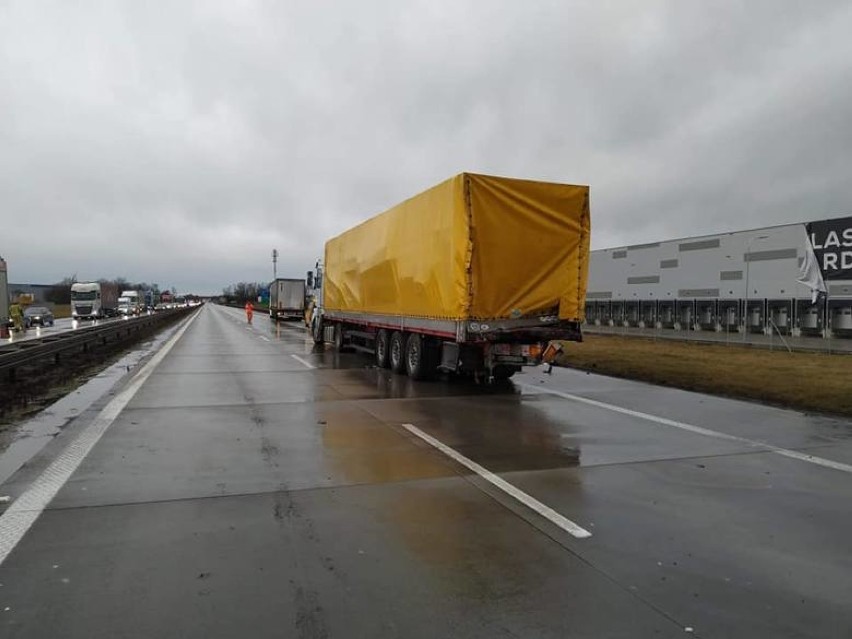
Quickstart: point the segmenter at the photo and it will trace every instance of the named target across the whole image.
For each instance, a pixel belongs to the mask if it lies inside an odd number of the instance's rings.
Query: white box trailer
[[[270,284],[269,307],[270,318],[274,320],[282,319],[303,319],[305,310],[306,284],[304,279],[278,278]]]

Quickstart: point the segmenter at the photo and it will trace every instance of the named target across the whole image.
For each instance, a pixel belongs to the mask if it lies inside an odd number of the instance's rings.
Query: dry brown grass
[[[760,350],[752,348],[668,341],[660,341],[612,336],[586,335],[582,344],[566,342],[558,363],[565,366],[598,373],[726,396],[762,401],[792,408],[846,415],[852,415],[852,355],[834,355]]]
[[[67,318],[71,316],[71,308],[70,304],[63,304],[65,305],[56,304],[53,308],[54,317],[57,319],[63,318]]]

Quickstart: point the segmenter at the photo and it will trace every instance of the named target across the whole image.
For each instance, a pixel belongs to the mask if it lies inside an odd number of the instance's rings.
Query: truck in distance
[[[524,366],[539,364],[550,340],[581,341],[589,257],[590,223],[588,187],[462,173],[327,241],[324,258],[310,279],[313,296],[309,327],[316,344],[331,340],[338,349],[353,349],[373,353],[377,365],[420,380],[442,371],[466,374],[490,381],[509,378]]]
[[[157,308],[162,309],[168,309],[173,308],[174,302],[174,297],[171,291],[167,291],[161,292],[160,295],[159,305],[157,305]]]
[[[272,320],[287,319],[303,319],[305,310],[306,292],[306,283],[304,279],[278,278],[269,284],[269,315]]]
[[[138,290],[124,290],[118,300],[118,313],[125,317],[132,316],[137,316],[141,314],[144,302],[144,301]]]
[[[115,315],[118,301],[118,290],[115,284],[107,282],[76,282],[71,285],[71,315],[73,320],[90,319],[99,319]]]

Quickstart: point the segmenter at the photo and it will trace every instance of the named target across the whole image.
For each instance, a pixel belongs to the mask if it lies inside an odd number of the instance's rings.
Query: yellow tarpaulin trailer
[[[582,322],[588,269],[590,228],[588,187],[462,173],[398,205],[327,242],[325,250],[324,308],[328,313],[363,314],[453,321],[533,318],[543,314],[554,315],[563,320]]]
[[[486,375],[489,379],[508,378],[524,365],[538,364],[548,340],[580,340],[588,269],[590,229],[588,187],[461,173],[326,242],[324,265],[318,265],[319,294],[309,323],[315,342],[333,341],[339,349],[352,348],[375,353],[377,365],[421,379],[439,370]]]

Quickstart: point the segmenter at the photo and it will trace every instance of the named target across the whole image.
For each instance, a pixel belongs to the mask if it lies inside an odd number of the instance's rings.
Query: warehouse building
[[[826,337],[852,337],[852,217],[819,221],[598,250],[591,253],[585,321],[593,325],[654,328],[687,331],[724,331]],[[812,249],[811,257],[819,266],[825,289],[814,304],[811,288],[799,281],[803,263]]]

